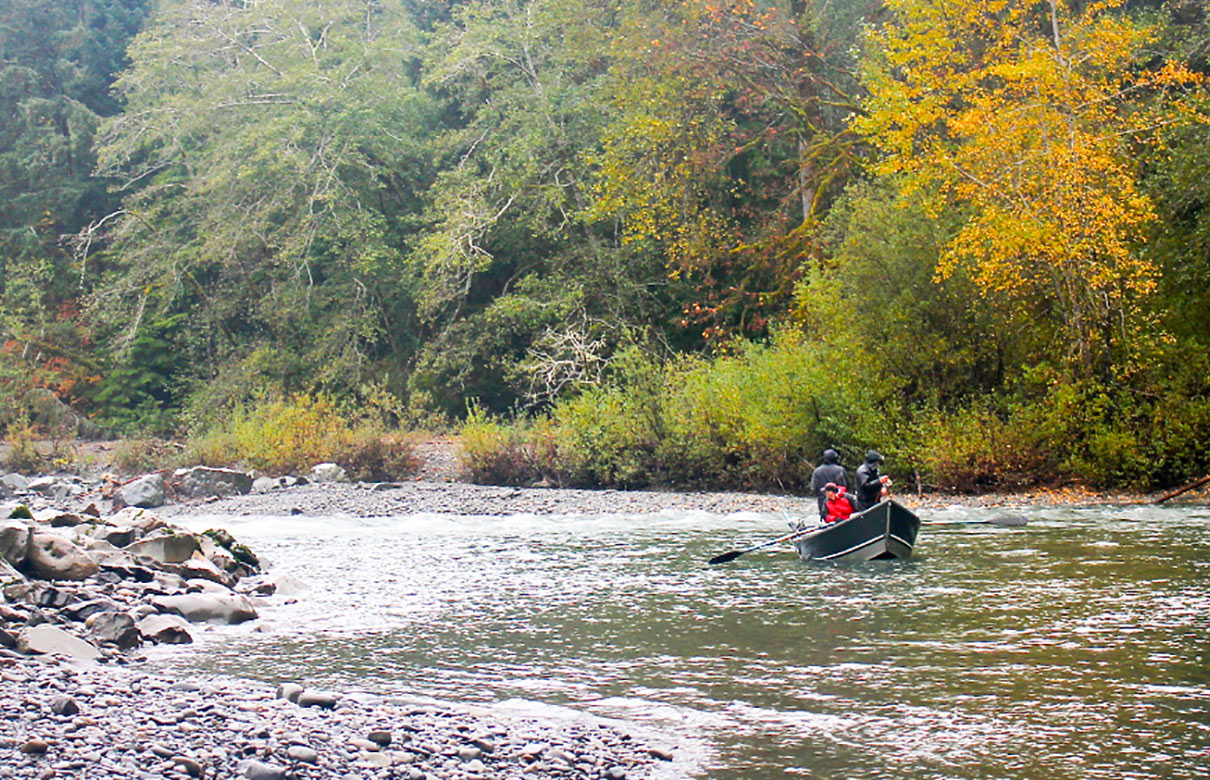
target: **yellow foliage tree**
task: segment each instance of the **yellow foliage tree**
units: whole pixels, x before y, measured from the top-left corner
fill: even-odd
[[[1125,0],[887,0],[893,18],[870,36],[871,50],[862,76],[871,94],[857,126],[883,153],[877,172],[898,177],[906,190],[923,195],[933,209],[959,209],[968,219],[937,262],[939,280],[966,268],[985,295],[1001,296],[1024,313],[1055,312],[1066,337],[1066,360],[1076,378],[1110,378],[1133,365],[1145,316],[1142,304],[1155,288],[1157,271],[1141,251],[1144,225],[1156,217],[1150,200],[1139,188],[1132,160],[1140,144],[1164,123],[1182,121],[1177,94],[1198,84],[1198,76],[1180,64],[1149,62],[1145,48],[1157,32],[1124,13]]]

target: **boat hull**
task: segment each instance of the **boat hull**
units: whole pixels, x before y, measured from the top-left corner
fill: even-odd
[[[892,500],[886,500],[843,521],[835,523],[795,540],[800,557],[805,560],[860,561],[879,559],[907,559],[911,557],[920,524],[920,519],[909,510]]]

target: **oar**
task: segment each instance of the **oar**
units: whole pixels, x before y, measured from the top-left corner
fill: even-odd
[[[965,525],[984,524],[1008,527],[1018,527],[1027,525],[1027,517],[1020,515],[977,520],[956,520],[926,521],[921,523],[921,525]]]
[[[729,562],[747,553],[761,549],[802,536],[816,530],[821,526],[816,526],[797,530],[772,540],[754,545],[743,549],[730,551],[710,559],[708,563],[712,565]]]

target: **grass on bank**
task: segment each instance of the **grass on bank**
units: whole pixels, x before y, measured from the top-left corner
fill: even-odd
[[[783,337],[768,345],[747,345],[737,354],[709,361],[689,359],[661,365],[632,350],[615,362],[610,382],[557,403],[547,416],[508,423],[489,417],[473,406],[462,430],[464,463],[469,473],[481,481],[520,484],[542,478],[559,485],[632,488],[660,485],[693,488],[799,490],[808,483],[815,454],[827,446],[842,445],[854,456],[861,441],[890,440],[893,428],[887,417],[874,413],[873,400],[858,382],[832,377],[795,338]]]

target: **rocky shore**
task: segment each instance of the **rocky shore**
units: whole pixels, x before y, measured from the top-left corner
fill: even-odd
[[[272,574],[261,572],[256,555],[221,530],[195,534],[168,522],[173,516],[235,508],[249,499],[258,513],[366,511],[499,511],[499,490],[461,486],[474,500],[450,503],[435,482],[382,487],[329,483],[288,487],[281,481],[256,494],[220,469],[171,482],[146,480],[178,499],[154,510],[124,505],[137,495],[103,480],[91,481],[69,475],[35,478],[0,477],[6,500],[0,500],[0,650],[0,778],[252,778],[448,778],[452,780],[523,778],[617,779],[650,777],[675,758],[672,751],[591,718],[552,722],[500,717],[473,708],[382,700],[365,694],[306,690],[303,681],[283,681],[274,690],[261,683],[236,679],[173,680],[140,672],[141,653],[148,645],[187,643],[203,623],[230,624],[257,620],[257,607],[275,596]]]
[[[521,719],[502,720],[480,711],[392,702],[361,695],[337,695],[285,683],[276,689],[238,680],[170,680],[123,668],[75,664],[55,659],[20,660],[0,654],[0,705],[6,717],[0,731],[0,778],[107,780],[121,778],[247,778],[251,780],[325,780],[329,778],[386,778],[472,780],[479,778],[603,778],[617,780],[650,776],[651,767],[672,759],[672,753],[647,745],[612,727],[587,720],[553,723]]]

